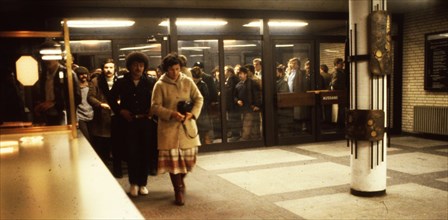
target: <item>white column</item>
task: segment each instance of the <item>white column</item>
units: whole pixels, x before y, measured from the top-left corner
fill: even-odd
[[[351,180],[350,185],[352,194],[363,196],[373,196],[385,194],[386,187],[387,169],[386,163],[387,147],[387,134],[385,134],[383,141],[373,143],[373,152],[371,142],[367,141],[357,141],[357,152],[353,152],[350,157],[351,171]],[[386,77],[379,79],[379,86],[377,86],[377,79],[370,74],[368,64],[368,60],[358,60],[360,61],[350,63],[351,74],[350,81],[351,90],[350,99],[350,109],[356,108],[361,110],[374,109],[386,109],[385,103],[387,103],[386,81]],[[356,51],[356,55],[366,55],[369,53],[368,48],[368,18],[371,8],[371,0],[349,0],[349,27],[351,31],[350,40],[350,55],[355,56],[354,51]],[[377,100],[378,97],[383,101],[377,106],[375,100],[371,106],[372,99]],[[357,103],[356,107],[353,103],[356,98]],[[356,81],[354,81],[354,74],[356,74]],[[383,91],[385,97],[382,97]],[[357,97],[354,96],[356,91]],[[373,80],[373,85],[370,81]]]

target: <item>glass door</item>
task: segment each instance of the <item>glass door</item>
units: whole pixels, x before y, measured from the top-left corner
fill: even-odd
[[[276,126],[278,142],[280,143],[298,142],[297,138],[299,137],[303,140],[309,139],[313,139],[316,132],[315,119],[315,110],[316,96],[313,91],[320,88],[317,82],[317,78],[314,69],[315,61],[313,55],[313,43],[309,42],[304,42],[290,41],[286,40],[282,41],[274,41],[273,47],[274,55],[274,60],[276,79],[274,83],[276,92]]]

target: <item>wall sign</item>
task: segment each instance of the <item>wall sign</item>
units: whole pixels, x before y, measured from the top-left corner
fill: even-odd
[[[448,92],[448,31],[443,31],[445,32],[426,34],[425,37],[425,61],[424,84],[424,89],[430,91]]]

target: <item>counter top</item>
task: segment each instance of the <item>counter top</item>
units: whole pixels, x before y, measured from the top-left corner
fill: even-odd
[[[1,182],[0,189],[1,196],[0,211],[0,219],[28,219],[32,218],[57,219],[144,219],[138,210],[89,144],[84,138],[71,139],[69,130],[49,133],[10,135],[0,135],[1,146],[0,151]]]

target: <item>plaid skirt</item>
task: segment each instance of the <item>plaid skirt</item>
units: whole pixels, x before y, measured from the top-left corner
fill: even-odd
[[[167,172],[175,174],[191,172],[196,163],[196,157],[198,150],[198,146],[193,148],[184,149],[176,148],[178,149],[163,150],[159,150],[158,165],[158,174],[162,174]]]

